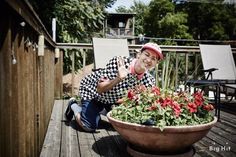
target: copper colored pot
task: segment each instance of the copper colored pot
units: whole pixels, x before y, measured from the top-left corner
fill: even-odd
[[[209,131],[214,125],[217,121],[217,119],[215,116],[213,121],[209,123],[191,126],[168,126],[164,127],[164,129],[162,132],[158,127],[152,126],[148,126],[131,123],[125,122],[112,118],[111,111],[107,114],[108,119],[117,132],[126,140],[137,148],[139,148],[144,151],[159,152],[167,152],[169,153],[174,152],[178,152],[185,149],[189,147],[196,142],[202,139]]]

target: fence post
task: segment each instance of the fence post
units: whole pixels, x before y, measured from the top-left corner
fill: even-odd
[[[72,51],[72,76],[71,80],[72,86],[71,92],[71,96],[74,96],[74,81],[75,69],[74,65],[75,61],[74,62],[75,58],[75,53],[76,52]]]

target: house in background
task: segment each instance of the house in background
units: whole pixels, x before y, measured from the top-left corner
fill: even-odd
[[[106,38],[126,38],[129,42],[130,43],[134,43],[134,39],[135,21],[134,13],[107,13],[106,17],[104,21],[104,30],[103,30],[105,39]]]

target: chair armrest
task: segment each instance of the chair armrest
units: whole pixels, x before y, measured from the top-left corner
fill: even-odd
[[[209,69],[201,70],[204,72],[212,72],[216,70],[220,70],[216,68],[211,68]]]

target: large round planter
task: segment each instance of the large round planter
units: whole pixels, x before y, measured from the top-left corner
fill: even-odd
[[[129,143],[143,151],[158,152],[166,152],[170,153],[179,152],[188,148],[192,146],[191,145],[200,140],[204,137],[217,121],[217,119],[215,116],[213,121],[209,123],[205,124],[190,126],[166,126],[162,132],[158,127],[152,126],[148,126],[136,124],[125,122],[112,118],[111,111],[107,114],[108,119],[117,132]]]

